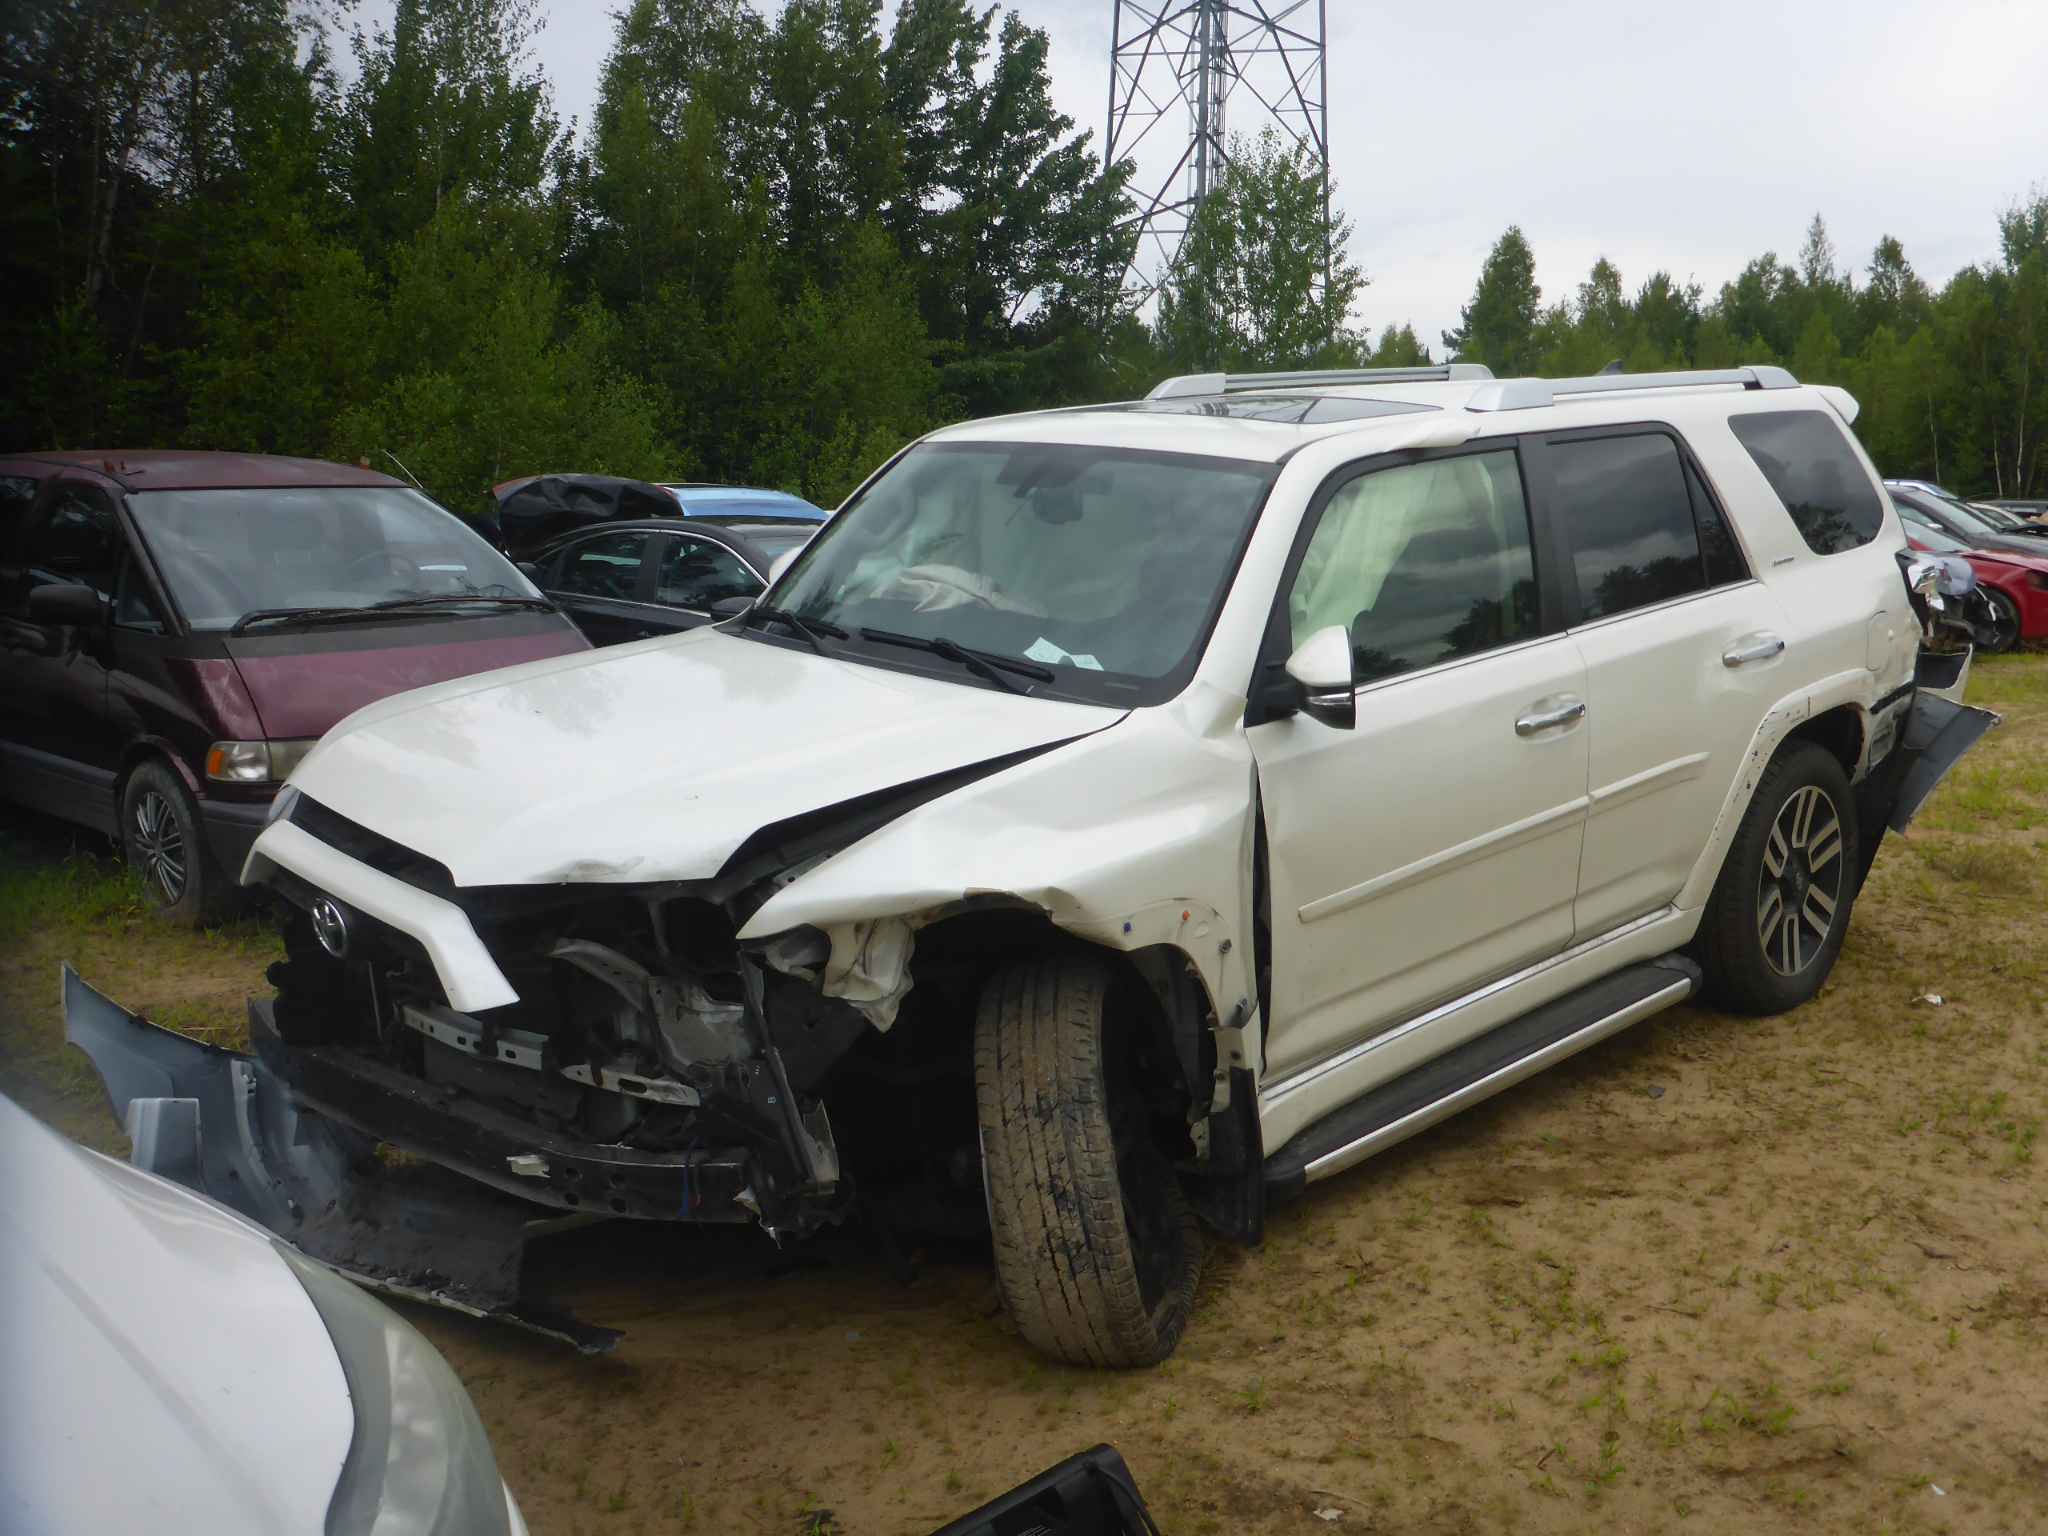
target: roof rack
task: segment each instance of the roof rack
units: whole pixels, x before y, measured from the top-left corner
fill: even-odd
[[[1785,368],[1767,365],[1731,369],[1681,371],[1635,374],[1616,373],[1564,379],[1522,378],[1496,381],[1476,392],[1466,405],[1471,410],[1502,411],[1544,408],[1574,397],[1712,386],[1739,386],[1749,390],[1797,388],[1800,382]]]
[[[1451,363],[1433,366],[1338,369],[1234,374],[1217,372],[1169,377],[1157,384],[1145,398],[1155,400],[1191,396],[1292,388],[1313,388],[1357,384],[1435,382],[1492,382],[1493,372],[1483,364]]]

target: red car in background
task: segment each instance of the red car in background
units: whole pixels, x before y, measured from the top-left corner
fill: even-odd
[[[1980,647],[1992,653],[2009,651],[2019,644],[2048,638],[2048,550],[2041,555],[1977,549],[1933,527],[1910,522],[1905,525],[1910,546],[1918,551],[1965,559],[1975,573],[1980,587],[1997,615],[1997,635]]]
[[[217,453],[115,451],[0,455],[0,797],[116,836],[153,900],[176,919],[193,924],[221,911],[283,780],[320,736],[354,709],[405,689],[589,647],[582,635],[518,570],[466,524],[402,482],[362,468],[302,459]]]

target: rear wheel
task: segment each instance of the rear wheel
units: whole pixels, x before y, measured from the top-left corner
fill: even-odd
[[[1765,771],[1722,867],[1696,941],[1710,1002],[1731,1011],[1755,1014],[1782,1012],[1809,1000],[1826,980],[1843,942],[1858,885],[1860,839],[1854,801],[1842,766],[1829,751],[1811,742],[1796,742],[1783,749]]]
[[[976,1090],[998,1281],[1009,1311],[1026,1340],[1047,1353],[1078,1363],[1122,1367],[1157,1363],[1172,1352],[1188,1319],[1202,1262],[1203,1246],[1197,1219],[1157,1138],[1131,1050],[1123,1049],[1107,1017],[1112,973],[1104,961],[1078,953],[1041,957],[1004,968],[983,988],[976,1031]]]
[[[141,876],[146,898],[170,920],[183,926],[197,926],[217,918],[227,896],[226,883],[207,852],[197,809],[192,797],[174,771],[159,761],[144,762],[131,773],[123,789],[121,809],[122,845],[130,866]]]
[[[1995,616],[1994,634],[1980,647],[1987,653],[1998,654],[2010,651],[2017,645],[2021,637],[2022,619],[2017,603],[2008,593],[1987,586],[1981,589],[1988,600]]]

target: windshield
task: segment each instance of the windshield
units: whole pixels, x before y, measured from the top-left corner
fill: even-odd
[[[766,601],[807,620],[828,622],[846,631],[844,653],[904,664],[904,650],[868,641],[864,629],[937,640],[1050,669],[1041,691],[1118,704],[1161,702],[1185,685],[1277,468],[1238,460],[1069,445],[948,443],[923,445],[904,455],[823,528]]]
[[[1934,552],[1946,554],[1962,554],[1970,552],[1971,546],[1940,529],[1929,524],[1916,523],[1910,534],[1913,541]]]
[[[354,609],[412,597],[538,597],[531,584],[462,521],[411,489],[392,487],[311,488],[307,487],[149,491],[129,497],[132,514],[178,605],[194,630],[227,629],[248,613],[308,607]]]

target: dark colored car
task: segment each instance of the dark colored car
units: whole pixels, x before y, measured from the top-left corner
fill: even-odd
[[[121,451],[0,456],[0,797],[117,836],[153,898],[179,921],[196,922],[220,911],[282,780],[327,728],[366,703],[425,684],[585,648],[583,637],[514,567],[464,523],[400,481],[363,469],[312,460],[230,454]]]
[[[1933,528],[1975,549],[1999,550],[2036,556],[2048,549],[2048,528],[1998,529],[1965,503],[1942,496],[1913,482],[1887,481],[1885,486],[1910,533],[1916,527]]]
[[[679,523],[672,519],[638,519],[608,524],[559,538],[527,557],[533,579],[600,646],[687,630],[715,620],[714,605],[729,599],[753,599],[764,589],[775,560],[807,543],[820,526],[810,521],[703,515]]]

